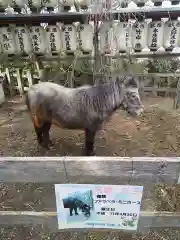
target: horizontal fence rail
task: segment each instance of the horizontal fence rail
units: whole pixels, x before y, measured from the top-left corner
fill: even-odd
[[[0,157],[0,181],[8,183],[11,182],[32,182],[71,183],[85,183],[118,184],[128,184],[130,183],[142,185],[148,183],[154,184],[159,183],[163,183],[174,184],[179,183],[180,163],[180,158],[177,157],[173,158],[157,158],[135,157],[131,158],[113,157],[26,157]]]
[[[137,59],[148,59],[146,58],[153,59],[170,59],[180,57],[180,52],[163,52],[157,51],[159,52],[150,52],[132,53],[130,56],[126,54],[120,53],[114,55],[112,54],[103,54],[100,56],[105,57],[112,59]],[[43,61],[47,62],[65,60],[71,60],[76,58],[78,60],[90,60],[94,61],[95,60],[95,56],[93,54],[85,55],[80,55],[76,57],[76,55],[66,55],[62,56],[58,55],[54,56],[48,55],[39,56],[34,54],[33,56],[20,56],[18,59],[18,61],[23,63],[24,59],[25,60],[32,63],[33,61],[34,63],[35,59],[39,61]],[[2,54],[0,58],[0,64],[3,64],[4,62],[5,61],[9,63],[12,63],[17,61],[17,56],[8,56],[7,54],[3,53]]]
[[[0,225],[17,225],[21,224],[26,225],[31,225],[42,224],[48,226],[49,229],[56,232],[58,227],[57,218],[56,212],[40,212],[18,211],[0,211]],[[170,227],[175,228],[180,227],[180,213],[164,212],[151,212],[141,211],[140,214],[139,218],[139,222],[137,232],[145,232],[149,230],[151,228],[163,228]],[[65,230],[58,230],[59,231],[73,231],[71,230],[77,231],[77,229],[67,229]],[[98,229],[96,228],[96,230],[101,230],[103,229]],[[88,227],[88,231],[90,230]]]
[[[125,158],[119,157],[0,157],[0,181],[7,183],[27,182],[60,183],[73,183],[116,184],[124,184],[141,185],[161,183],[175,184],[180,183],[180,158],[176,157],[172,158],[140,157],[123,157]],[[58,227],[56,212],[16,211],[0,211],[0,225],[17,225],[21,224],[26,225],[33,225],[42,224],[47,226],[50,230],[57,231]],[[180,227],[180,213],[168,212],[159,212],[141,211],[138,226],[138,232],[145,233],[152,228],[159,228],[168,227],[175,228]],[[68,229],[64,231],[69,231],[72,229]]]

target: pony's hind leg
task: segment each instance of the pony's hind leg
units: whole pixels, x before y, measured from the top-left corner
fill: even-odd
[[[46,121],[43,123],[42,130],[43,143],[43,147],[47,148],[48,150],[51,145],[52,147],[52,141],[50,139],[49,133],[52,123],[48,121]]]
[[[38,143],[43,147],[49,149],[49,145],[53,144],[52,143],[50,139],[49,132],[49,131],[51,127],[51,122],[47,121],[44,121],[40,120],[36,115],[34,116],[33,117],[33,121],[34,127],[36,134]]]
[[[95,138],[96,131],[88,130],[90,129],[85,129],[85,155],[88,156],[94,156],[95,154],[94,146]]]
[[[38,143],[39,143],[41,146],[43,141],[42,130],[42,124],[41,126],[40,121],[36,115],[32,117],[32,119],[33,123],[37,138]]]
[[[42,145],[43,139],[42,132],[42,128],[40,127],[38,127],[34,125],[35,133],[36,131],[37,140],[40,145]]]

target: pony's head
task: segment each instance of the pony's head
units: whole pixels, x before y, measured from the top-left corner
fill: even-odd
[[[137,78],[133,75],[128,74],[121,79],[118,78],[119,83],[123,85],[123,95],[121,105],[123,109],[127,111],[130,115],[134,116],[138,116],[142,114],[144,110],[144,107],[141,101],[138,88],[138,83]]]

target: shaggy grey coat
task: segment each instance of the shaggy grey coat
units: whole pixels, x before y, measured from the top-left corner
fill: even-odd
[[[86,155],[91,155],[93,151],[94,141],[96,132],[98,131],[104,121],[107,121],[109,117],[113,114],[113,112],[121,106],[132,115],[138,115],[144,110],[140,98],[135,77],[130,75],[125,75],[105,84],[101,84],[92,86],[88,86],[88,85],[76,88],[67,88],[57,84],[49,82],[41,82],[30,87],[26,97],[26,101],[34,126],[37,136],[38,141],[41,145],[44,140],[46,147],[50,141],[49,136],[49,131],[52,123],[62,128],[73,129],[80,129],[85,130],[86,145]]]

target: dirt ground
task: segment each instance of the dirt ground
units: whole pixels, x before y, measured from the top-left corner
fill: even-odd
[[[145,100],[146,111],[143,116],[139,118],[132,118],[126,115],[126,113],[120,111],[114,114],[111,121],[105,124],[96,138],[96,152],[97,156],[180,156],[180,113],[172,109],[173,103],[172,99],[161,98],[149,99],[149,98]],[[55,127],[52,128],[51,135],[54,145],[53,149],[46,151],[37,145],[35,133],[27,111],[25,111],[26,108],[22,99],[17,98],[7,102],[0,109],[0,154],[3,156],[63,156],[67,155],[76,156],[81,156],[84,143],[84,133],[80,131],[65,130]]]
[[[169,156],[180,156],[180,110],[173,110],[173,100],[169,98],[146,98],[144,101],[146,109],[142,117],[132,119],[123,112],[119,111],[115,113],[110,122],[105,124],[102,130],[96,137],[96,152],[97,156]],[[0,152],[1,156],[63,156],[67,155],[76,156],[81,156],[84,143],[84,135],[82,131],[77,131],[63,130],[56,127],[52,127],[51,134],[54,146],[51,150],[45,150],[37,145],[36,138],[30,119],[22,98],[15,98],[3,104],[0,108]],[[130,235],[116,232],[102,233],[97,232],[85,233],[61,233],[55,234],[48,232],[47,228],[43,226],[31,227],[25,227],[21,226],[16,228],[0,228],[0,240],[31,240],[44,240],[48,239],[59,240],[63,239],[72,240],[79,239],[96,240],[105,239],[109,240],[122,239],[130,240],[131,239],[158,240],[162,239],[171,240],[179,239],[180,234],[178,230],[163,229],[162,231],[158,232],[151,231],[147,236]],[[50,211],[55,210],[54,187],[50,184],[42,185],[44,184],[4,184],[0,183],[0,210],[23,210]],[[173,201],[175,189],[162,186],[156,190],[156,210],[176,211],[180,211],[180,202],[177,198]],[[168,193],[166,201],[160,194],[162,189]],[[180,192],[180,188],[176,187],[176,191]]]

